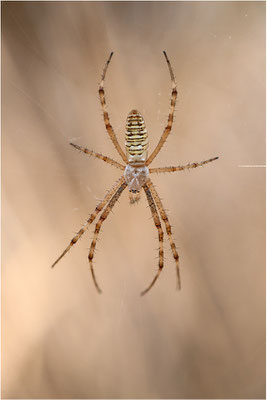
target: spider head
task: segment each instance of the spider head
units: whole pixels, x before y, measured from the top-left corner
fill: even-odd
[[[138,201],[140,200],[140,196],[141,198],[140,192],[132,193],[134,192],[129,192],[129,194],[130,204],[134,204],[138,203]]]

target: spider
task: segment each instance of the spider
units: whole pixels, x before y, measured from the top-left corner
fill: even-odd
[[[113,54],[111,53],[105,65],[101,79],[99,90],[99,94],[106,130],[116,149],[124,162],[124,165],[108,157],[73,143],[69,144],[84,153],[102,160],[111,165],[123,171],[123,175],[119,178],[98,205],[82,227],[72,239],[67,247],[53,264],[52,268],[60,261],[71,248],[81,237],[89,226],[95,219],[99,213],[103,210],[98,221],[95,226],[94,235],[90,248],[88,258],[93,281],[98,292],[102,293],[98,284],[93,267],[93,260],[97,239],[103,223],[108,216],[124,190],[128,186],[129,191],[130,203],[136,203],[139,199],[142,188],[146,195],[154,223],[158,232],[159,248],[159,260],[157,272],[149,286],[140,293],[142,295],[146,294],[152,287],[159,277],[164,265],[163,238],[163,231],[160,218],[164,223],[170,244],[172,254],[176,264],[177,280],[177,285],[180,290],[181,287],[179,265],[179,256],[172,235],[171,226],[161,200],[151,180],[149,175],[155,173],[171,172],[187,170],[201,166],[218,159],[218,157],[195,163],[190,163],[186,165],[154,168],[147,168],[158,154],[166,141],[171,131],[174,117],[174,113],[177,96],[177,86],[171,64],[165,51],[163,51],[169,70],[172,86],[170,112],[169,112],[167,124],[159,141],[153,152],[148,157],[148,134],[146,129],[144,120],[140,112],[134,109],[127,116],[125,138],[126,151],[124,152],[121,147],[112,128],[106,106],[104,86],[105,76]]]

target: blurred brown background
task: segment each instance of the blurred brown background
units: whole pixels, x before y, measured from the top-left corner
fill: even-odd
[[[265,4],[254,2],[193,2],[189,3],[95,2],[8,2],[2,4],[2,155],[3,177],[2,360],[2,398],[262,398],[265,393],[265,168],[242,168],[238,165],[265,164]],[[150,151],[154,148],[165,125],[169,107],[171,79],[161,50],[167,51],[178,81],[179,96],[173,133],[152,166],[177,165],[219,156],[218,161],[197,170],[152,176],[168,212],[181,258],[182,291],[176,292],[175,264],[165,240],[165,268],[153,290],[142,299],[139,294],[150,282],[157,268],[157,235],[144,194],[138,205],[131,206],[126,191],[103,226],[94,263],[97,276],[104,293],[99,297],[92,282],[87,257],[94,226],[52,271],[50,266],[120,174],[118,170],[78,152],[69,145],[70,140],[121,161],[104,129],[98,94],[98,85],[104,64],[111,50],[115,53],[106,78],[107,101],[112,123],[123,147],[126,115],[135,107],[144,115],[150,136]]]

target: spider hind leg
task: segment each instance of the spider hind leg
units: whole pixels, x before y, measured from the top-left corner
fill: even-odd
[[[120,145],[118,141],[110,121],[109,115],[107,110],[105,94],[104,87],[104,83],[107,70],[113,54],[113,52],[112,51],[105,65],[102,76],[101,77],[101,81],[99,87],[99,96],[102,109],[105,126],[108,134],[116,149],[125,163],[127,163],[127,158]]]

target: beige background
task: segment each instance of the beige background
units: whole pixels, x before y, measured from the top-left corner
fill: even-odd
[[[265,3],[229,3],[134,3],[22,3],[9,2],[2,4],[3,35],[2,62],[3,267],[2,275],[2,398],[258,398],[265,396],[265,168],[238,168],[245,164],[265,164]],[[182,292],[176,292],[175,265],[166,240],[165,268],[153,290],[144,299],[138,295],[150,282],[157,268],[157,234],[143,194],[140,205],[130,206],[126,191],[104,225],[98,242],[95,263],[96,274],[104,292],[100,297],[94,288],[88,268],[87,256],[93,227],[53,271],[50,266],[120,174],[118,170],[78,152],[67,144],[70,140],[120,160],[105,131],[97,91],[103,66],[111,50],[115,52],[106,80],[108,105],[114,128],[123,146],[125,117],[132,108],[138,108],[145,118],[150,137],[150,149],[154,148],[165,125],[169,107],[170,80],[162,49],[167,51],[178,81],[179,96],[173,133],[152,166],[177,165],[219,156],[219,161],[194,171],[152,176],[169,214],[181,258]]]

